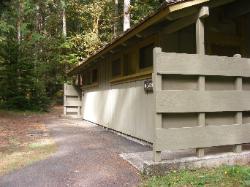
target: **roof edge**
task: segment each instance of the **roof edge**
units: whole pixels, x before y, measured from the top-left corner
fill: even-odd
[[[146,17],[140,22],[123,33],[108,44],[102,47],[80,64],[77,65],[70,70],[67,74],[67,75],[71,76],[77,73],[82,68],[86,65],[95,60],[101,56],[119,45],[123,42],[129,39],[145,29],[152,25],[156,22],[167,16],[171,13],[190,7],[201,4],[207,2],[211,1],[209,0],[166,0],[159,9],[155,12],[151,14]],[[180,4],[184,5],[180,7],[179,6]],[[145,26],[143,25],[146,24]]]

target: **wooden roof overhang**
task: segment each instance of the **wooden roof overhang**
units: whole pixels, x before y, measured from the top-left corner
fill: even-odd
[[[126,46],[126,42],[131,39],[135,37],[140,38],[142,37],[141,33],[150,27],[165,20],[169,22],[184,17],[193,15],[194,13],[198,11],[198,7],[206,3],[211,3],[211,7],[212,6],[216,7],[225,4],[229,2],[236,1],[234,0],[170,0],[163,4],[159,10],[145,18],[144,20],[125,32],[119,36],[110,43],[104,46],[91,56],[68,72],[68,75],[71,76],[77,74],[91,64],[95,62],[99,59],[103,59],[105,55],[114,53],[114,49],[118,47]],[[165,29],[169,30],[168,28]]]

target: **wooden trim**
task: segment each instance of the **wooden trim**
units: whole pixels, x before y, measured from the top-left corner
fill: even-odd
[[[99,84],[98,82],[94,83],[93,83],[89,85],[86,85],[82,86],[82,90],[86,90],[96,88],[100,85]]]
[[[109,51],[125,42],[129,39],[130,39],[137,34],[138,34],[152,25],[160,20],[166,19],[169,16],[171,16],[171,14],[184,9],[198,5],[204,3],[209,2],[209,0],[191,0],[193,1],[184,2],[167,6],[150,16],[146,19],[140,23],[134,28],[130,30],[129,30],[123,35],[119,37],[110,44],[105,47],[90,57],[84,62],[78,66],[74,68],[67,74],[72,75],[81,69],[81,68],[97,59],[105,54]],[[182,15],[185,16],[185,15],[186,14]]]
[[[82,105],[81,101],[67,101],[64,103],[64,107],[70,106],[71,107],[75,107],[80,106],[78,107],[82,106]]]
[[[151,78],[152,76],[152,68],[151,70],[145,71],[130,75],[116,78],[111,80],[110,82],[112,85],[117,84],[119,84],[129,82],[141,80]]]
[[[158,54],[162,52],[162,49],[160,48],[154,48],[153,53],[153,67],[154,71],[153,75],[154,93],[153,91],[154,101],[153,99],[154,105],[154,114],[155,130],[154,135],[155,137],[153,146],[154,152],[154,161],[156,162],[160,162],[161,160],[161,150],[157,150],[156,147],[157,142],[156,135],[156,129],[158,128],[162,128],[162,114],[157,113],[157,96],[156,94],[159,90],[159,93],[162,89],[162,75],[157,74],[157,66],[158,64],[154,62],[157,62],[157,58]]]
[[[157,111],[159,113],[185,113],[208,112],[222,112],[229,111],[236,112],[249,111],[250,109],[250,95],[250,91],[162,91],[156,93]]]
[[[250,77],[250,60],[245,58],[238,58],[218,56],[212,56],[193,54],[189,54],[167,53],[160,53],[157,57],[157,73],[162,74],[169,74],[192,75],[200,75],[229,76]]]
[[[234,125],[209,126],[203,127],[192,127],[184,128],[166,129],[158,128],[156,131],[156,140],[155,150],[159,151],[166,150],[173,150],[186,149],[204,147],[208,147],[219,146],[239,144],[246,143],[250,143],[250,124],[246,124],[240,125],[236,124]]]
[[[199,4],[205,3],[211,1],[209,0],[191,0],[193,1],[189,1],[178,4],[174,4],[174,5],[168,7],[169,12],[173,12],[187,8],[187,7],[191,7]]]
[[[149,44],[153,43],[155,45],[157,41],[158,36],[156,35],[152,35],[152,36],[140,42],[136,45],[131,48],[132,49],[127,49],[115,55],[112,59],[110,63],[112,67],[112,61],[115,59],[121,58],[122,62],[122,64],[121,68],[122,74],[116,77],[113,77],[112,79],[112,75],[110,75],[111,79],[110,83],[112,84],[116,84],[134,81],[141,80],[148,78],[151,78],[153,70],[153,68],[151,67],[140,69],[139,66],[140,59],[139,58],[139,52],[140,48],[141,48],[148,45]],[[136,73],[130,75],[124,76],[124,58],[123,58],[125,54],[132,54],[130,53],[134,53],[136,57],[135,62],[134,61],[136,68]]]

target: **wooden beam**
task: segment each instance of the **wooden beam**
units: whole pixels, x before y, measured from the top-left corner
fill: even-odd
[[[236,77],[235,83],[235,87],[237,91],[242,91],[243,89],[243,81],[242,77]],[[235,118],[235,122],[240,125],[244,124],[243,123],[243,113],[241,112],[237,112]],[[242,145],[235,145],[233,150],[235,153],[239,153],[242,152]],[[237,58],[241,58],[241,55],[239,54],[235,54],[234,57]]]
[[[205,32],[204,23],[202,19],[208,17],[209,15],[209,8],[207,7],[202,7],[200,10],[199,14],[198,12],[198,17],[196,23],[196,48],[197,54],[204,55],[205,55]],[[204,112],[198,114],[198,125],[202,127],[205,127],[206,125],[206,117]],[[199,91],[205,91],[205,76],[199,76],[198,79],[198,87]],[[197,156],[200,157],[201,157],[205,155],[205,149],[203,148],[198,148],[197,150],[196,148]]]
[[[168,7],[169,12],[179,11],[180,10],[191,7],[201,4],[209,2],[211,0],[191,0],[193,1],[188,1],[181,3],[175,4]]]
[[[248,124],[239,125],[213,125],[205,127],[189,127],[183,128],[161,129],[157,129],[156,132],[157,142],[155,146],[155,151],[168,150],[174,150],[187,149],[201,147],[208,147],[221,146],[237,144],[248,143],[250,140],[249,132],[250,134],[250,125]]]
[[[207,5],[211,8],[214,8],[228,4],[237,0],[212,0],[214,1],[210,1]]]
[[[141,34],[136,34],[135,36],[138,38],[143,38]]]
[[[127,47],[127,44],[125,43],[120,44],[124,47]]]
[[[229,5],[228,6],[225,11],[225,13],[226,17],[231,18],[233,18],[241,16],[246,14],[250,12],[250,1],[242,0],[244,1],[236,1],[236,2]]]
[[[184,9],[181,11],[179,11],[171,13],[167,16],[167,20],[170,20],[171,21],[179,19],[185,17],[190,16],[198,12],[199,10],[199,8],[197,7],[189,7],[191,8]]]
[[[250,111],[250,102],[245,102],[250,100],[250,91],[162,91],[156,93],[157,99],[157,113],[188,113],[211,112],[235,112]]]
[[[208,7],[202,7],[200,11],[201,12],[199,12],[195,14],[178,20],[173,23],[170,24],[163,29],[163,32],[167,34],[169,34],[175,32],[184,28],[196,22],[198,18],[202,19],[208,17],[209,15],[209,11]]]
[[[87,63],[84,63],[79,66],[74,68],[68,72],[68,75],[72,76],[74,74],[83,66],[88,63],[91,63],[94,59],[99,58],[99,56],[109,52],[109,51],[118,46],[122,43],[135,36],[139,37],[140,39],[140,33],[149,27],[162,20],[166,19],[167,16],[171,13],[184,10],[186,8],[197,6],[204,3],[211,1],[209,0],[192,0],[194,1],[189,1],[176,4],[165,7],[161,10],[148,18],[143,22],[139,24],[133,29],[132,29],[126,33],[123,37],[118,38],[112,42],[109,46],[104,48],[97,53],[93,55],[86,60]]]
[[[158,128],[162,128],[162,114],[157,113],[157,91],[161,91],[162,89],[162,75],[157,74],[157,63],[154,63],[153,83],[154,85],[154,102],[155,112],[154,110],[155,116],[155,133]],[[157,143],[157,141],[156,139],[153,146],[154,150],[154,161],[156,162],[160,162],[162,158],[161,157],[161,151],[155,150],[155,147]],[[162,52],[162,49],[160,48],[154,48],[153,53],[154,62],[157,62],[157,55]]]

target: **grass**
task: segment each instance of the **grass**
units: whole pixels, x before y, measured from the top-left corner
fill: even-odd
[[[43,111],[27,110],[13,110],[15,109],[11,110],[8,110],[0,108],[0,114],[3,113],[3,114],[12,115],[18,115],[22,116],[33,115],[45,114],[48,113]]]
[[[219,187],[231,187],[250,186],[250,166],[223,166],[215,169],[202,169],[191,171],[186,170],[178,171],[174,171],[166,176],[157,176],[146,178],[141,187],[164,187],[173,186],[180,187],[184,186],[187,187],[196,186]]]
[[[34,163],[34,162],[48,158],[50,155],[56,151],[56,145],[52,138],[43,135],[47,134],[48,130],[45,125],[44,121],[47,117],[46,113],[42,112],[30,111],[13,111],[8,110],[8,111],[0,109],[0,172],[0,176],[7,174],[12,171]],[[39,132],[38,134],[31,134],[34,133]]]
[[[0,151],[0,176],[8,173],[12,171],[23,167],[31,164],[37,161],[45,159],[55,152],[56,148],[56,146],[53,140],[49,139],[41,139],[39,140],[25,145],[23,149],[18,149],[15,151],[12,150],[11,153],[1,153]]]

